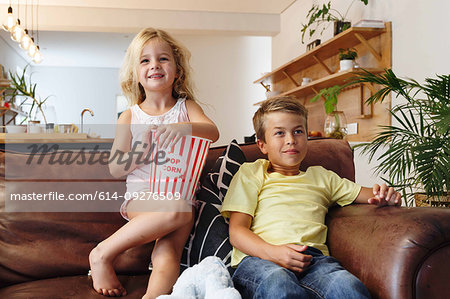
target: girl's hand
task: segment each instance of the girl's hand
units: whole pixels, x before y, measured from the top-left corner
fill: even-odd
[[[192,133],[192,126],[189,124],[177,123],[172,124],[152,125],[150,129],[155,131],[155,140],[159,140],[161,148],[169,148],[173,146],[184,136],[191,135]]]
[[[396,192],[393,187],[389,187],[385,184],[380,185],[376,184],[373,187],[373,194],[374,196],[368,200],[369,205],[370,204],[374,204],[379,206],[392,205],[401,205],[401,197],[400,193]]]

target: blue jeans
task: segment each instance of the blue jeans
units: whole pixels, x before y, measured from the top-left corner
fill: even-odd
[[[240,292],[243,298],[277,299],[288,298],[325,298],[329,299],[334,298],[339,299],[343,298],[347,299],[354,298],[370,298],[370,294],[361,281],[349,272],[345,270],[335,258],[329,256],[325,256],[317,249],[310,247],[303,253],[314,256],[307,270],[299,274],[297,274],[272,262],[255,257],[248,256],[241,261],[233,275],[233,280],[235,288]]]

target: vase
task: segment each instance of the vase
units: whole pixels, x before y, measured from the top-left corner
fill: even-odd
[[[347,121],[345,115],[343,111],[334,111],[327,115],[326,120],[325,118],[324,130],[326,137],[338,139],[343,139],[347,134]]]

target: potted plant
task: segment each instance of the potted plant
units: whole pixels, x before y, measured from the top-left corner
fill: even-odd
[[[334,35],[336,35],[351,27],[351,23],[345,19],[348,12],[351,7],[356,0],[353,0],[344,15],[335,9],[331,9],[331,0],[327,4],[323,4],[322,6],[314,4],[308,13],[306,17],[309,21],[305,24],[302,24],[302,43],[304,43],[304,36],[309,28],[309,37],[311,38],[318,29],[320,29],[320,36],[327,27],[325,23],[334,22],[335,24],[335,28]],[[368,0],[358,0],[364,3],[364,5],[368,5]]]
[[[342,87],[337,85],[331,87],[322,89],[317,95],[310,100],[310,102],[316,102],[319,98],[324,97],[324,102],[325,112],[327,116],[325,120],[324,127],[325,136],[337,139],[343,139],[347,134],[347,124],[345,116],[343,111],[337,111],[336,108],[338,97]]]
[[[357,56],[357,53],[355,48],[349,48],[345,49],[341,48],[339,50],[340,70],[341,71],[352,70],[355,64],[355,60]]]
[[[384,180],[390,184],[401,190],[408,206],[412,206],[414,195],[419,191],[423,191],[428,197],[427,201],[439,206],[450,206],[448,191],[450,186],[450,75],[437,75],[437,78],[426,78],[423,84],[411,79],[406,80],[398,78],[391,69],[387,69],[384,73],[376,75],[366,71],[352,79],[349,84],[364,83],[372,83],[380,85],[381,89],[368,99],[366,103],[383,102],[390,92],[405,99],[404,103],[398,104],[388,110],[395,122],[389,126],[381,126],[373,141],[355,146],[362,148],[362,152],[369,155],[369,161],[373,159],[375,152],[379,149],[388,149],[376,160],[380,163],[376,168],[377,172],[385,175]]]
[[[25,76],[28,65],[27,65],[21,74],[9,72],[11,80],[10,87],[5,88],[11,92],[8,95],[10,104],[15,104],[19,107],[29,106],[28,116],[23,119],[21,123],[22,124],[28,119],[30,119],[29,122],[38,122],[37,117],[40,113],[45,124],[48,124],[43,110],[43,106],[49,97],[42,100],[37,96],[36,91],[37,84],[31,82],[31,77],[27,83],[27,81]],[[18,104],[16,100],[19,100]]]

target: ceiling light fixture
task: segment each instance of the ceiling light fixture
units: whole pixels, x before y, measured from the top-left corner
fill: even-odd
[[[8,13],[6,23],[2,25],[3,29],[11,33],[11,39],[19,43],[19,45],[31,58],[35,63],[40,63],[43,59],[38,45],[39,43],[39,15],[39,0],[37,0],[36,9],[36,16],[37,20],[36,25],[37,43],[35,44],[33,36],[35,32],[34,30],[34,19],[33,0],[31,2],[31,20],[32,18],[31,27],[31,36],[26,28],[25,30],[21,27],[20,16],[20,4],[18,0],[17,5],[17,11],[18,13],[17,22],[13,20],[15,20],[11,3],[11,0],[8,9]],[[25,8],[25,17],[26,25],[29,25],[28,18],[28,1],[26,1]]]
[[[12,40],[17,42],[20,43],[23,36],[24,36],[24,32],[21,26],[20,17],[20,4],[18,0],[17,7],[18,17],[16,22],[14,26],[12,27],[10,31]]]
[[[13,12],[13,10],[11,6],[11,2],[10,0],[10,4],[8,8],[8,12],[6,22],[7,23],[2,25],[4,26],[2,26],[4,30],[10,32],[12,28],[13,28],[16,23],[14,19]]]
[[[28,26],[29,26],[28,13],[28,3],[26,0],[25,5],[25,22],[26,22],[24,31],[24,35],[21,40],[20,43],[20,47],[26,51],[27,51],[31,43],[31,39],[28,33],[27,25]]]

